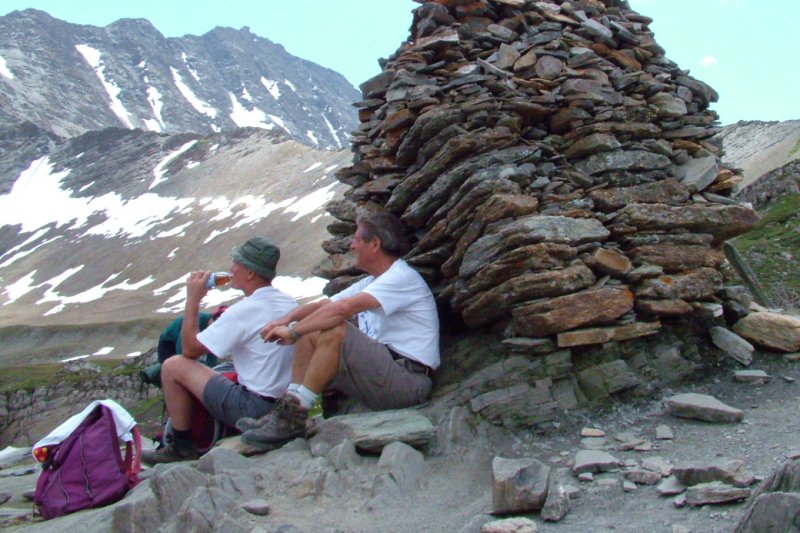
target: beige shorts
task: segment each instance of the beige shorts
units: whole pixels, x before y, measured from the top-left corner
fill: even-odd
[[[424,373],[408,370],[401,360],[395,360],[387,347],[367,336],[352,324],[347,323],[347,331],[341,346],[338,372],[330,386],[360,401],[372,410],[383,410],[407,407],[424,403],[428,399],[432,385],[431,378]]]

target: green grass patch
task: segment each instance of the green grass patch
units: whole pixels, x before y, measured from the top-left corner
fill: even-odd
[[[790,150],[789,155],[792,156],[797,154],[800,153],[800,139],[799,137],[793,148]]]
[[[47,363],[41,364],[21,366],[21,365],[4,367],[0,375],[0,392],[8,392],[22,390],[31,390],[40,387],[62,383],[67,384],[75,384],[87,381],[86,375],[74,374],[60,374],[59,371],[64,368],[64,363]],[[132,375],[139,370],[132,365],[123,365],[121,360],[97,359],[92,358],[91,363],[99,367],[102,372],[97,376],[106,375]]]
[[[762,219],[751,231],[730,242],[741,254],[755,273],[759,281],[773,301],[785,308],[797,309],[800,298],[800,194],[790,194],[781,198],[762,214]]]

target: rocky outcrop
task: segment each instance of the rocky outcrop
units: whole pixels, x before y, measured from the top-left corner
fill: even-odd
[[[202,36],[188,35],[166,38],[146,19],[122,19],[102,27],[73,24],[52,17],[42,11],[27,9],[0,16],[0,49],[5,68],[0,87],[0,136],[3,128],[27,122],[65,138],[111,127],[135,128],[162,133],[187,133],[209,134],[248,126],[283,132],[298,142],[317,148],[342,149],[347,145],[347,132],[358,122],[351,104],[359,94],[339,73],[291,55],[281,45],[256,35],[246,26],[239,29],[217,27]]]
[[[140,405],[147,400],[161,395],[159,390],[143,384],[137,372],[147,358],[143,356],[140,361],[129,360],[112,374],[101,374],[98,368],[91,365],[69,365],[59,373],[59,380],[57,384],[17,390],[0,393],[0,442],[7,443],[24,442],[31,445],[61,423],[65,418],[74,414],[94,400],[105,399],[112,399],[127,407]]]
[[[716,114],[707,106],[718,99],[714,89],[687,74],[665,56],[649,28],[651,20],[618,1],[534,2],[521,0],[439,1],[425,3],[415,11],[410,37],[385,64],[382,73],[361,85],[363,100],[359,103],[361,126],[353,135],[353,165],[338,172],[336,178],[352,187],[329,211],[338,221],[328,227],[335,238],[325,244],[331,256],[319,273],[331,278],[328,293],[351,283],[353,262],[346,252],[358,209],[386,209],[399,215],[412,233],[414,246],[405,258],[429,279],[442,311],[451,313],[471,327],[485,327],[509,337],[556,337],[560,347],[602,343],[656,333],[662,321],[705,311],[722,287],[726,261],[718,246],[725,240],[748,230],[758,220],[753,210],[726,198],[740,178],[720,163],[721,147],[712,137],[719,131]]]

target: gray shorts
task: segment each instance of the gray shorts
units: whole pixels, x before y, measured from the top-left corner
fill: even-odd
[[[265,398],[249,391],[243,386],[230,380],[219,373],[210,379],[203,390],[203,403],[209,412],[211,416],[229,426],[234,426],[239,419],[245,417],[258,418],[265,415],[271,411],[275,403],[272,399]]]
[[[360,401],[372,410],[383,410],[407,407],[420,404],[427,400],[432,386],[431,378],[425,374],[408,370],[401,360],[395,360],[387,347],[367,336],[352,324],[347,323],[347,330],[341,346],[338,372],[330,386]]]

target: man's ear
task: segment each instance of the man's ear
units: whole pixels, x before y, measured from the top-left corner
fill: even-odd
[[[381,247],[381,242],[380,238],[376,237],[374,237],[372,241],[369,242],[370,247],[376,252],[380,251]]]

